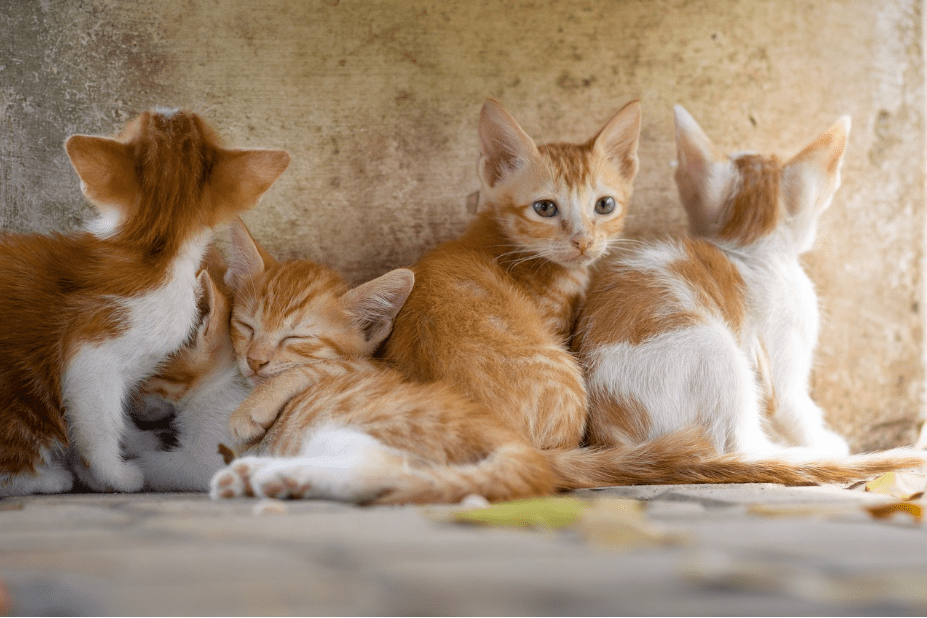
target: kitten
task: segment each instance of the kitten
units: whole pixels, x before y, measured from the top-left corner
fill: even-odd
[[[138,394],[142,414],[151,419],[159,416],[158,411],[168,411],[174,416],[171,423],[178,443],[166,450],[159,443],[134,453],[144,474],[146,489],[157,491],[208,491],[211,478],[223,465],[223,459],[219,452],[219,445],[233,443],[227,428],[229,418],[250,393],[250,387],[240,374],[230,335],[231,293],[221,279],[214,279],[213,270],[203,270],[200,276],[203,292],[200,302],[202,318],[188,343],[170,357],[157,373],[142,384]]]
[[[536,446],[547,450],[579,446],[585,430],[587,399],[581,368],[568,349],[576,311],[586,292],[590,266],[606,252],[621,232],[638,165],[637,150],[641,118],[640,104],[634,100],[618,112],[593,139],[581,144],[557,143],[537,146],[502,106],[491,100],[484,103],[479,124],[480,152],[478,168],[485,204],[461,238],[445,243],[424,256],[413,268],[418,283],[396,319],[393,333],[385,345],[385,358],[411,378],[427,382],[445,379],[527,437]]]
[[[542,450],[484,406],[467,399],[445,382],[413,383],[393,369],[369,357],[390,331],[391,325],[413,287],[413,273],[401,268],[350,291],[336,272],[307,261],[278,263],[258,246],[239,222],[233,226],[233,255],[227,280],[235,292],[231,334],[242,373],[255,383],[255,389],[228,422],[242,456],[213,477],[211,493],[214,498],[257,495],[281,498],[326,498],[357,502],[397,503],[456,502],[473,493],[498,501],[611,484],[734,482],[743,480],[797,484],[851,480],[871,474],[872,464],[840,468],[827,464],[791,466],[777,462],[745,463],[733,457],[717,456],[711,444],[696,432],[674,434],[638,445],[605,449]]]
[[[845,116],[788,162],[751,153],[722,157],[692,117],[679,105],[675,111],[678,166],[675,177],[690,223],[691,237],[645,244],[623,251],[596,273],[578,327],[575,346],[587,370],[590,393],[589,443],[597,447],[646,441],[694,424],[703,429],[719,451],[761,457],[783,453],[782,444],[806,448],[792,454],[842,456],[849,452],[845,440],[824,426],[823,413],[810,397],[808,381],[818,329],[818,308],[813,286],[800,264],[799,255],[811,248],[818,216],[828,207],[840,181],[840,169],[851,123]]]
[[[196,316],[198,267],[216,226],[254,205],[287,166],[290,157],[281,150],[224,150],[211,129],[196,115],[184,111],[160,110],[142,114],[129,123],[117,139],[77,135],[69,138],[65,146],[84,193],[102,215],[84,231],[71,234],[0,235],[0,313],[7,322],[0,332],[0,351],[6,368],[0,375],[0,495],[63,492],[73,487],[72,469],[93,490],[138,491],[144,482],[139,466],[123,460],[119,445],[127,429],[122,406],[131,390],[186,340]]]
[[[497,500],[549,493],[554,489],[552,475],[544,457],[521,436],[483,408],[442,384],[417,384],[369,357],[390,331],[393,320],[413,286],[414,277],[408,269],[398,269],[351,290],[333,270],[305,260],[279,263],[261,249],[240,222],[233,225],[232,255],[226,280],[234,291],[231,333],[241,372],[256,385],[253,393],[230,418],[229,429],[247,454],[216,475],[212,483],[213,498],[252,495],[329,498],[352,501],[407,502],[458,501],[472,492]]]

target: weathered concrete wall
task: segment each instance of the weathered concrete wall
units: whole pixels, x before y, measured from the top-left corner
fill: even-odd
[[[414,261],[424,249],[458,234],[469,219],[468,199],[476,190],[476,118],[485,96],[501,99],[533,136],[542,140],[585,139],[628,99],[641,97],[644,108],[640,174],[629,227],[638,235],[682,231],[684,223],[672,180],[672,103],[684,103],[721,148],[792,153],[846,112],[854,121],[842,187],[822,223],[818,247],[806,260],[820,291],[825,315],[813,390],[837,429],[852,436],[854,446],[870,448],[911,441],[923,407],[924,73],[921,0],[875,3],[862,0],[769,3],[756,0],[679,0],[508,2],[489,0],[431,2],[336,0],[297,2],[283,0],[191,2],[168,0],[143,6],[111,0],[46,0],[0,4],[0,226],[15,230],[68,228],[90,215],[60,144],[72,132],[109,134],[137,111],[155,105],[183,106],[202,112],[232,144],[286,148],[294,157],[290,168],[258,209],[245,217],[259,239],[277,254],[321,259],[359,280]]]

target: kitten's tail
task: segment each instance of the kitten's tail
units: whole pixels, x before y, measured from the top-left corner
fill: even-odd
[[[882,452],[827,459],[811,459],[800,461],[774,457],[752,461],[735,454],[719,455],[709,441],[697,430],[686,430],[637,445],[602,449],[580,449],[546,452],[553,471],[557,488],[565,490],[620,485],[655,484],[758,483],[775,483],[789,485],[808,485],[851,482],[895,470],[917,468],[927,464],[927,452],[901,448]]]
[[[428,465],[411,467],[407,466],[388,475],[384,485],[385,489],[372,502],[379,504],[440,503],[457,503],[473,493],[492,501],[502,501],[551,494],[556,488],[549,463],[542,452],[527,443],[508,443],[500,447],[483,459],[472,464],[456,465]]]

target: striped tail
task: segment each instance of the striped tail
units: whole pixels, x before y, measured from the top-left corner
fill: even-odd
[[[458,503],[470,494],[480,495],[491,501],[502,501],[549,494],[556,490],[548,461],[542,452],[527,443],[511,443],[500,447],[485,458],[472,464],[454,465],[442,465],[438,464],[397,468],[383,475],[383,491],[372,501],[377,504],[435,503]]]
[[[895,470],[917,468],[927,464],[927,452],[903,448],[880,452],[829,459],[794,460],[784,448],[782,458],[748,460],[737,454],[719,455],[705,437],[698,430],[685,430],[636,445],[602,449],[580,449],[546,452],[553,471],[557,487],[566,490],[617,485],[678,484],[777,483],[787,485],[808,485],[851,482]]]

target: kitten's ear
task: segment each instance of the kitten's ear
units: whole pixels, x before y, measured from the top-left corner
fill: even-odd
[[[225,283],[234,291],[238,291],[249,285],[251,281],[263,274],[269,267],[276,263],[273,257],[268,253],[254,240],[241,218],[236,217],[231,224],[231,254],[225,276]]]
[[[840,118],[836,124],[816,139],[785,165],[782,172],[781,193],[785,208],[791,216],[789,225],[793,231],[797,250],[801,252],[810,249],[814,239],[818,217],[829,205],[833,196],[840,184],[840,171],[851,125],[850,116],[845,116]]]
[[[391,332],[394,319],[405,303],[414,285],[414,273],[408,269],[396,269],[347,292],[344,297],[345,306],[354,317],[358,325],[363,329],[369,348],[369,353],[373,353],[379,345]]]
[[[636,99],[627,104],[608,122],[594,139],[594,147],[599,150],[620,169],[622,176],[629,181],[634,179],[639,168],[638,149],[641,120],[641,103]]]
[[[198,276],[198,304],[202,320],[199,328],[198,337],[202,339],[207,339],[218,333],[227,332],[227,323],[229,319],[229,304],[227,298],[220,289],[218,284],[207,270],[203,269]]]
[[[230,150],[220,149],[209,180],[214,200],[223,207],[225,215],[229,216],[251,208],[279,177],[288,166],[291,159],[286,151],[278,150]]]
[[[815,215],[821,212],[828,206],[833,195],[840,183],[840,171],[851,125],[850,116],[843,116],[826,132],[816,139],[785,165],[783,175],[783,184],[785,203],[790,214],[794,216],[807,209],[811,209]]]
[[[129,146],[114,139],[81,135],[73,135],[66,141],[65,148],[73,167],[81,180],[81,188],[86,197],[105,215],[126,215],[131,205],[135,203],[139,188],[134,162]]]
[[[492,187],[511,173],[522,169],[534,157],[538,155],[538,150],[533,140],[523,131],[514,118],[503,106],[494,100],[487,99],[481,110],[479,125],[480,153],[478,168],[481,179],[488,187]]]
[[[675,178],[682,203],[688,214],[693,232],[702,235],[711,235],[720,223],[720,218],[735,179],[735,172],[728,158],[721,154],[694,119],[682,106],[676,104],[674,108],[675,124],[675,135],[677,147],[677,166]]]

